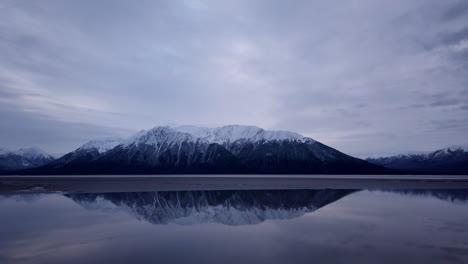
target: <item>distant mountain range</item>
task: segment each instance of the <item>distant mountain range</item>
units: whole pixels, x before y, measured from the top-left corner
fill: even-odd
[[[36,147],[32,147],[30,148],[24,148],[17,150],[11,150],[0,148],[0,170],[16,170],[39,167],[49,163],[56,158]]]
[[[364,160],[352,157],[312,139],[293,132],[285,131],[270,131],[254,126],[231,125],[215,128],[208,128],[191,126],[171,127],[163,126],[155,127],[149,130],[143,130],[128,138],[110,138],[90,141],[73,151],[57,159],[36,148],[14,152],[2,151],[0,157],[0,169],[7,173],[24,174],[238,174],[389,174],[412,173],[436,173],[463,174],[468,172],[468,153],[462,148],[450,148],[427,154],[408,154],[391,157],[371,158]]]
[[[189,126],[184,126],[172,128],[165,126],[142,131],[128,138],[113,138],[91,141],[58,159],[38,168],[25,170],[17,172],[23,174],[233,174],[237,173],[260,174],[363,174],[384,173],[388,172],[384,168],[350,156],[316,141],[293,132],[283,131],[269,131],[253,126],[230,125],[216,128],[208,128]]]
[[[459,147],[450,147],[442,149],[427,153],[419,153],[403,154],[387,157],[367,158],[366,160],[371,163],[389,168],[407,172],[422,173],[451,174],[468,174],[468,153],[467,148]]]

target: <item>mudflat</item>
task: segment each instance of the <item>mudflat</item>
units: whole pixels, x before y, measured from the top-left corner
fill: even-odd
[[[76,193],[129,192],[195,190],[247,190],[302,189],[464,189],[468,188],[468,176],[458,175],[161,175],[155,176],[141,175],[123,176],[117,175],[95,176],[62,176],[0,176],[0,193],[10,194],[15,193],[44,193],[53,192]]]

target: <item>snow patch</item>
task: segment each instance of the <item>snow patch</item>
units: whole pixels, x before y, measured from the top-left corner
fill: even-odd
[[[81,146],[78,150],[85,150],[96,149],[99,153],[103,153],[111,149],[112,149],[123,142],[124,140],[121,138],[115,137],[111,137],[113,138],[107,138],[95,140],[92,140]]]
[[[181,126],[174,128],[177,131],[189,133],[196,137],[201,138],[209,142],[222,144],[225,143],[231,143],[241,139],[256,142],[264,140],[267,141],[278,141],[282,140],[299,141],[303,142],[307,140],[311,140],[297,133],[286,131],[270,131],[254,126],[229,125],[224,127],[211,128],[192,126]]]
[[[0,146],[0,155],[5,155],[10,154],[13,152],[10,150],[5,148],[1,148]]]
[[[414,151],[406,153],[402,153],[397,155],[391,156],[380,156],[376,155],[370,156],[365,160],[380,160],[384,159],[388,160],[405,159],[415,159],[413,158],[423,159],[442,158],[453,154],[453,152],[460,151],[468,152],[468,146],[464,145],[453,145],[448,147],[440,149],[433,151]]]
[[[14,153],[25,158],[30,159],[46,158],[49,159],[53,157],[41,149],[37,147],[33,146],[33,147],[26,148],[22,148],[14,152]]]
[[[148,130],[143,130],[123,142],[124,146],[145,144],[148,145],[157,145],[161,143],[174,144],[185,142],[195,142],[201,139],[188,133],[177,131],[170,127],[166,126],[158,126]]]

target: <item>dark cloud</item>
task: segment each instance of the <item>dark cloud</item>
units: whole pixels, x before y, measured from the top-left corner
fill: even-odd
[[[434,125],[436,129],[459,129],[464,130],[468,129],[468,119],[464,118],[466,119],[457,119],[437,120],[433,120],[432,122]]]
[[[442,36],[441,38],[443,43],[447,45],[459,44],[460,42],[464,40],[468,40],[468,27],[467,27],[452,33],[448,33]]]
[[[447,2],[435,0],[398,1],[296,1],[289,3],[278,1],[225,1],[201,0],[167,1],[71,1],[7,1],[0,2],[0,111],[2,119],[2,143],[11,146],[39,145],[47,150],[68,151],[89,138],[164,125],[192,124],[212,126],[228,124],[252,124],[271,129],[295,130],[351,154],[356,154],[423,149],[427,150],[445,145],[463,143],[460,128],[445,126],[440,133],[433,131],[435,124],[461,119],[465,111],[445,111],[451,106],[465,106],[463,95],[467,91],[468,47],[466,40],[468,19],[466,1],[458,0]],[[372,135],[370,140],[349,135]],[[385,135],[397,135],[390,141]]]
[[[462,17],[466,17],[468,14],[468,3],[465,1],[457,1],[456,3],[451,6],[443,13],[442,18],[444,20],[453,20]]]
[[[127,136],[137,131],[130,129],[123,129],[117,126],[109,127],[80,123],[67,122],[55,120],[37,113],[25,112],[17,111],[13,112],[12,111],[0,111],[0,118],[2,121],[2,129],[0,129],[0,146],[14,149],[17,148],[32,146],[37,146],[55,153],[61,153],[68,150],[73,150],[89,140],[102,137],[121,136]]]
[[[444,99],[436,101],[430,104],[430,106],[446,106],[457,105],[461,102],[460,101],[459,99],[452,98],[450,99]]]
[[[409,108],[423,108],[427,106],[424,104],[412,104],[407,107]]]
[[[467,111],[468,111],[468,103],[467,105],[461,106],[460,109]]]

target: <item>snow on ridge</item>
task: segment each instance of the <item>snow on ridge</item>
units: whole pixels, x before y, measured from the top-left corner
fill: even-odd
[[[454,152],[460,151],[467,152],[467,148],[463,146],[458,146],[458,145],[456,146],[450,146],[445,148],[439,149],[428,154],[427,155],[427,156],[442,157],[450,155]]]
[[[468,152],[468,146],[466,145],[451,145],[451,146],[434,150],[435,151],[412,151],[395,155],[384,156],[380,155],[372,155],[366,158],[366,160],[379,159],[385,159],[406,158],[412,158],[417,157],[422,158],[426,158],[434,156],[440,156],[449,155],[451,151],[452,152],[454,151],[461,150],[465,152]]]
[[[111,137],[107,138],[99,139],[89,141],[77,149],[80,150],[84,150],[95,149],[100,153],[106,152],[107,151],[115,147],[123,142],[123,139],[118,137]]]
[[[125,146],[144,144],[151,145],[157,145],[158,143],[165,142],[170,144],[174,143],[203,141],[207,143],[231,143],[240,139],[244,139],[255,142],[264,140],[268,141],[281,140],[285,140],[305,142],[313,142],[313,140],[294,132],[286,131],[273,131],[265,130],[259,127],[254,126],[230,125],[219,127],[211,128],[185,125],[173,128],[166,126],[157,126],[147,130],[143,130],[127,138],[112,138],[92,140],[81,146],[79,149],[96,149],[101,153],[105,152],[121,144]]]
[[[14,152],[16,154],[30,159],[41,158],[51,158],[52,156],[41,149],[37,147],[33,146],[33,147],[26,148],[22,148]]]
[[[62,153],[53,153],[49,154],[52,158],[57,159],[61,158],[62,157],[68,153],[64,153],[60,152]]]
[[[35,146],[31,147],[25,148],[21,148],[17,150],[12,150],[0,147],[0,155],[7,155],[9,154],[16,155],[27,158],[27,159],[46,158],[51,158],[52,156],[46,152],[39,148]]]
[[[254,126],[229,125],[215,128],[192,126],[187,125],[173,128],[166,126],[157,126],[148,130],[143,130],[128,138],[121,142],[125,147],[133,144],[140,145],[138,144],[156,145],[161,142],[172,143],[205,141],[207,143],[217,143],[221,144],[226,143],[231,143],[240,139],[246,139],[254,142],[264,140],[268,141],[279,140],[295,140],[302,141],[311,140],[297,133],[286,131],[270,131]]]
[[[231,125],[221,127],[211,128],[192,126],[181,126],[174,128],[175,130],[188,133],[214,143],[231,143],[240,139],[246,139],[254,142],[264,140],[268,141],[281,140],[293,140],[304,141],[308,139],[297,133],[288,131],[270,131],[254,126]]]
[[[0,147],[0,155],[6,155],[12,153],[12,151],[8,149]]]
[[[124,146],[128,146],[134,144],[138,145],[139,144],[156,145],[161,142],[172,143],[191,142],[195,142],[200,139],[191,134],[175,130],[168,126],[157,126],[148,130],[143,130],[139,132],[133,136],[123,141]]]
[[[464,152],[468,152],[468,145],[452,145],[446,148],[447,149],[452,150],[452,151],[460,149],[464,151]]]

